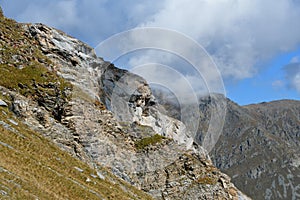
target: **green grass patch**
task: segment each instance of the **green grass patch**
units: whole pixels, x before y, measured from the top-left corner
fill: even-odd
[[[151,145],[154,145],[162,142],[164,138],[165,139],[166,139],[165,137],[158,134],[157,134],[153,135],[154,136],[144,138],[135,142],[135,147],[139,150],[141,150]]]
[[[49,87],[53,85],[59,94],[64,95],[63,91],[68,88],[72,88],[72,85],[52,72],[49,71],[46,67],[42,66],[38,63],[34,65],[27,66],[21,69],[17,69],[16,67],[3,64],[0,65],[0,74],[1,78],[0,81],[0,85],[12,90],[16,91],[25,96],[35,96],[39,89],[39,92],[45,92],[52,96],[55,95]]]
[[[40,92],[46,93],[51,90],[48,88],[50,84],[57,86],[57,92],[63,95],[65,90],[68,88],[73,88],[71,84],[60,77],[52,70],[50,70],[54,65],[42,52],[41,48],[36,40],[28,33],[23,29],[22,25],[10,19],[4,17],[0,17],[0,85],[12,90],[14,90],[26,96],[34,96],[37,92],[37,90],[43,90]],[[54,95],[50,93],[49,95]]]

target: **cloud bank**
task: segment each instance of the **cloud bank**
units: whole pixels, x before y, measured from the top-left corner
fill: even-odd
[[[178,0],[166,0],[162,9],[150,17],[150,19],[139,26],[150,26],[167,27],[179,31],[188,35],[198,41],[211,54],[218,65],[224,77],[241,79],[253,76],[259,69],[260,64],[275,55],[279,53],[292,50],[300,44],[300,28],[299,24],[300,14],[300,8],[299,1],[289,0],[280,0],[276,1],[268,0],[263,1],[259,0],[244,1],[238,0],[218,1],[202,0],[203,1],[193,0],[184,1]]]
[[[220,1],[204,0],[164,0],[160,1],[140,0],[122,0],[114,2],[106,0],[54,0],[50,1],[42,0],[20,0],[10,1],[0,0],[6,14],[20,21],[27,22],[42,22],[58,28],[95,46],[103,40],[116,33],[136,27],[160,27],[172,29],[185,34],[195,40],[205,48],[213,58],[220,70],[223,77],[228,80],[239,80],[254,76],[261,68],[264,62],[281,53],[292,51],[300,45],[300,2],[296,0],[224,0]],[[152,62],[172,65],[173,60],[168,56],[160,56],[158,52],[147,52],[143,56],[130,58],[128,64],[132,67]],[[294,65],[285,68],[291,84],[295,88],[299,90],[299,78],[290,71],[300,68]]]

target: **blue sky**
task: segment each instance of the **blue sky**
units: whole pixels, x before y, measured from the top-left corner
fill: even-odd
[[[54,0],[50,1],[42,0],[0,0],[0,4],[6,16],[15,19],[20,22],[41,22],[62,30],[94,47],[102,41],[119,32],[138,27],[159,27],[171,29],[182,33],[195,40],[204,47],[216,63],[223,77],[227,96],[241,105],[280,99],[300,99],[300,2],[293,0],[279,0],[275,1],[269,0],[228,0],[221,1],[201,0],[189,0],[185,1],[175,0],[152,1],[148,0],[121,0],[117,1],[99,0]],[[118,67],[132,68],[129,61]],[[152,54],[152,59],[159,63],[158,54]],[[143,60],[144,63],[150,60]]]
[[[300,100],[300,96],[299,85],[291,84],[291,78],[286,72],[284,68],[291,63],[293,59],[297,58],[300,54],[300,47],[299,49],[288,53],[284,53],[276,56],[265,63],[266,67],[262,71],[258,73],[253,77],[244,79],[237,82],[229,82],[226,84],[227,96],[242,105],[254,103],[265,102],[276,100],[285,99],[293,99]],[[299,72],[299,65],[294,68]]]

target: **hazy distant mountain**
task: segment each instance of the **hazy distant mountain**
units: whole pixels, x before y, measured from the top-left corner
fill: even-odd
[[[240,106],[230,100],[218,95],[214,94],[210,96],[199,98],[199,104],[200,116],[198,134],[195,139],[200,145],[207,131],[211,114],[217,111],[217,107],[223,106],[227,109],[226,118],[222,133],[216,145],[210,153],[212,160],[216,167],[220,169],[231,177],[234,184],[249,196],[255,199],[291,199],[295,200],[300,198],[300,114],[300,101],[289,100],[285,100],[256,104],[245,106]],[[180,119],[180,104],[169,96],[166,99],[160,91],[155,91],[154,93],[158,100],[166,109],[168,113],[176,118]]]

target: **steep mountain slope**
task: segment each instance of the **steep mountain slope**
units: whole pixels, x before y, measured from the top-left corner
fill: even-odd
[[[228,106],[225,128],[221,137],[213,152],[211,153],[213,160],[217,167],[221,169],[232,177],[234,182],[250,196],[255,199],[299,199],[298,187],[300,187],[299,166],[299,155],[300,111],[300,102],[294,101],[282,101],[266,103],[241,107],[229,101]]]
[[[39,47],[24,31],[20,25],[9,19],[4,18],[1,15],[0,20],[1,27],[0,36],[1,51],[0,56],[0,159],[0,199],[145,199],[152,199],[150,196],[126,183],[113,175],[106,169],[96,164],[92,166],[73,157],[68,153],[59,148],[49,140],[43,137],[40,132],[32,130],[38,128],[33,126],[49,126],[44,114],[51,116],[51,120],[59,120],[59,113],[60,109],[69,97],[66,93],[72,86],[54,73],[47,69],[45,63],[50,63],[45,56],[41,54]],[[41,123],[33,125],[30,121],[26,121],[28,112],[32,112],[34,117],[40,120]],[[28,110],[23,112],[22,107],[28,104],[33,106]],[[57,130],[57,134],[64,135]]]
[[[199,121],[199,129],[195,141],[201,144],[207,132],[212,112],[217,112],[217,107],[224,106],[223,110],[227,109],[225,122],[221,136],[211,152],[210,155],[215,166],[227,174],[231,176],[232,180],[241,190],[254,199],[291,199],[295,200],[300,198],[300,149],[299,145],[300,137],[300,101],[286,100],[250,105],[242,107],[231,101],[219,95],[210,95],[212,96],[199,98],[199,107],[201,119]],[[165,107],[172,108],[172,115],[180,120],[180,105],[172,103],[173,101],[160,100]]]
[[[198,145],[193,146],[183,123],[159,112],[156,102],[146,81],[140,77],[119,69],[97,57],[91,48],[78,40],[67,35],[58,30],[39,24],[20,24],[1,16],[0,97],[3,105],[0,124],[1,172],[1,198],[18,198],[24,195],[52,199],[90,199],[94,198],[115,199],[148,199],[152,198],[127,183],[147,192],[153,197],[159,199],[234,199],[243,198],[243,194],[230,182],[230,178],[215,168],[206,152]]]

